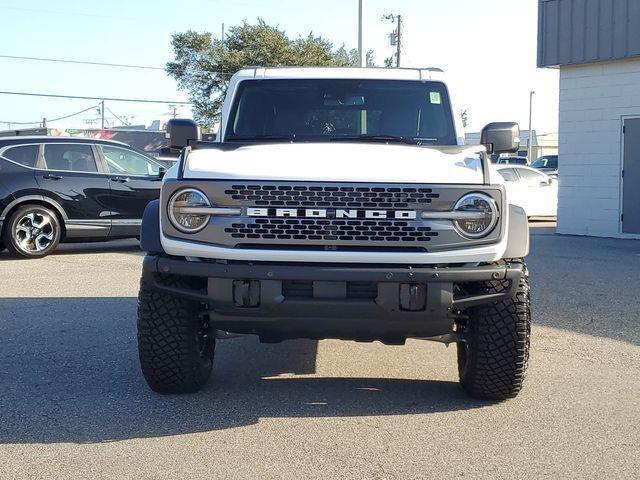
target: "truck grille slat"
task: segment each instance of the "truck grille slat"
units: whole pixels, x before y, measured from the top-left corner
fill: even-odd
[[[403,221],[381,221],[377,222],[364,220],[349,220],[289,219],[270,219],[259,219],[246,223],[234,223],[230,228],[225,228],[225,232],[237,239],[262,239],[285,240],[366,241],[405,242],[428,242],[433,237],[438,236],[438,232],[433,232],[429,227],[413,225],[409,222]]]
[[[354,208],[407,208],[412,204],[422,205],[430,203],[441,196],[430,188],[396,187],[354,187],[286,185],[282,186],[264,185],[232,185],[230,189],[226,189],[224,193],[234,200],[250,202],[257,206],[278,207],[306,207],[339,208],[349,207]]]

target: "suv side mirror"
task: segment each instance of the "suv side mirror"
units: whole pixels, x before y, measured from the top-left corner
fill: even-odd
[[[199,125],[195,121],[188,119],[172,119],[167,122],[166,129],[166,135],[169,140],[169,147],[172,149],[181,149],[189,145],[190,143],[201,140],[201,134]]]
[[[520,146],[520,129],[518,124],[513,122],[497,122],[491,123],[484,127],[481,134],[481,144],[485,146],[489,154],[514,153],[518,151]]]

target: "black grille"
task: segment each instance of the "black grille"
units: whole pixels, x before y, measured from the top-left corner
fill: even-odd
[[[224,190],[233,200],[244,201],[256,206],[275,207],[307,207],[340,208],[348,207],[357,208],[407,208],[413,205],[429,204],[434,199],[439,198],[439,194],[435,193],[429,188],[395,187],[321,186],[311,186],[289,185],[280,186],[270,185],[232,185],[232,189]]]
[[[412,225],[411,222],[391,220],[380,221],[364,220],[309,219],[270,219],[257,219],[248,223],[235,223],[225,230],[232,238],[241,239],[291,240],[358,241],[405,242],[428,242],[433,237],[438,236],[438,232],[432,232],[430,227]]]
[[[346,289],[345,293],[347,299],[368,300],[375,299],[378,295],[378,291],[377,284],[373,282],[360,282],[352,281],[346,283]],[[293,280],[282,282],[282,293],[285,298],[305,298],[309,299],[314,297],[312,281],[306,281]]]

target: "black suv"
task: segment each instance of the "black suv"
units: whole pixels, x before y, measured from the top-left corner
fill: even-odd
[[[95,241],[119,238],[139,237],[142,215],[147,204],[159,197],[161,179],[166,169],[152,158],[122,143],[88,138],[32,137],[0,137],[0,229],[1,235],[0,250],[7,248],[13,253],[29,258],[42,257],[52,252],[60,241]]]

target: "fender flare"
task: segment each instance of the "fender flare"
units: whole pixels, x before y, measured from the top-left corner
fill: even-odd
[[[529,254],[530,246],[530,234],[528,221],[526,212],[522,207],[509,204],[509,216],[508,239],[507,248],[503,257],[508,259],[515,258],[524,258]]]
[[[152,200],[146,207],[143,216],[140,237],[140,245],[141,249],[149,254],[154,254],[165,253],[161,243],[160,232],[160,200]]]

